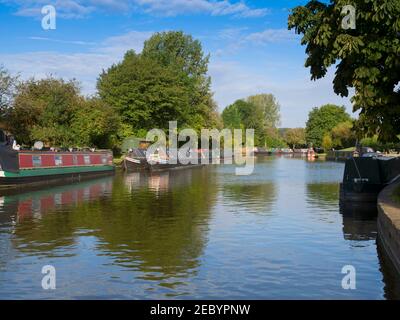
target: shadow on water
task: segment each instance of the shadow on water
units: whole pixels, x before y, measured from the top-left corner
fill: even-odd
[[[361,203],[356,204],[348,203],[340,203],[340,213],[342,214],[343,222],[343,232],[345,240],[355,240],[359,241],[366,240],[376,240],[377,236],[377,210],[376,205],[368,203],[369,204]]]
[[[379,237],[378,237],[377,241],[378,255],[380,262],[380,270],[383,276],[385,298],[389,300],[400,300],[400,278],[399,271],[397,270],[388,256],[385,250]]]
[[[377,254],[379,261],[380,271],[382,275],[384,286],[384,298],[391,300],[400,300],[400,275],[388,256],[382,244],[378,233],[377,224],[377,219],[378,213],[376,205],[369,203],[360,203],[356,204],[346,203],[341,203],[340,207],[343,218],[343,232],[345,240],[368,241],[372,240],[377,242]]]

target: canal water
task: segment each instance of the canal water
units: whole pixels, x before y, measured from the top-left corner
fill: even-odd
[[[233,166],[215,166],[151,175],[135,173],[127,175],[118,172],[115,176],[68,185],[19,192],[3,191],[0,200],[0,299],[255,299],[399,299],[399,279],[377,241],[376,211],[372,208],[339,208],[339,183],[342,178],[344,167],[342,163],[324,162],[275,157],[259,157],[252,176],[236,176]],[[42,289],[42,268],[47,265],[54,266],[56,273],[56,290]],[[342,289],[342,267],[352,265],[356,271],[356,290]]]

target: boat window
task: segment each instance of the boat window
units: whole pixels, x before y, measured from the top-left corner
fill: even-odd
[[[78,165],[78,159],[77,155],[73,155],[73,165]]]
[[[86,165],[91,164],[90,157],[89,155],[84,155],[84,162]]]
[[[62,156],[60,155],[56,155],[55,158],[55,165],[57,166],[61,166],[63,165]]]
[[[103,164],[107,164],[107,156],[103,155],[102,158],[102,162]]]
[[[42,164],[41,156],[32,156],[32,162],[34,167],[40,167]]]

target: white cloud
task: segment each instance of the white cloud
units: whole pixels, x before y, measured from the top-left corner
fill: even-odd
[[[208,14],[216,16],[222,16],[229,15],[242,18],[253,18],[265,16],[269,11],[267,8],[250,8],[244,1],[218,0],[52,0],[0,0],[1,3],[12,4],[18,6],[17,14],[23,16],[40,16],[40,10],[42,6],[50,4],[55,6],[58,16],[65,18],[82,18],[97,10],[101,11],[130,12],[137,10],[147,12],[145,13],[161,16],[172,16],[192,14]]]
[[[291,41],[296,40],[299,36],[297,35],[292,31],[285,29],[267,29],[261,32],[253,33],[252,33],[246,36],[244,39],[247,42],[251,42],[257,44],[262,44],[282,42]]]
[[[0,61],[13,73],[19,73],[24,80],[31,77],[39,78],[43,78],[50,75],[67,79],[71,79],[75,78],[81,82],[82,88],[84,94],[91,94],[95,93],[96,85],[96,80],[102,70],[107,68],[121,60],[125,52],[131,48],[138,52],[142,50],[144,41],[151,36],[152,32],[143,32],[133,31],[122,35],[105,39],[98,47],[91,48],[87,53],[65,53],[47,51],[35,52],[28,52],[13,54],[0,54]],[[67,41],[49,38],[31,37],[32,40],[41,41],[49,41],[67,43],[81,45],[92,45],[81,41]]]
[[[332,87],[332,81],[333,69],[331,69],[326,78],[319,80],[315,82],[310,80],[309,71],[300,65],[298,69],[293,70],[289,67],[280,71],[291,76],[279,80],[273,77],[273,71],[268,68],[261,68],[255,69],[244,66],[234,61],[212,60],[209,68],[213,83],[213,89],[215,93],[215,98],[219,104],[220,110],[238,100],[254,94],[265,93],[271,93],[275,95],[281,106],[282,122],[282,127],[295,127],[304,126],[308,116],[308,112],[314,107],[317,107],[328,103],[332,103],[346,106],[349,113],[351,113],[352,109],[350,100],[346,98],[341,98],[334,93]]]
[[[261,17],[266,15],[270,10],[264,8],[260,9],[252,9],[246,5],[243,1],[233,3],[230,1],[224,0],[220,1],[200,0],[135,0],[140,6],[144,7],[146,12],[156,14],[170,16],[175,16],[180,14],[195,13],[206,13],[217,16],[228,15],[233,15],[239,17]]]
[[[58,43],[69,44],[78,45],[91,46],[96,44],[93,42],[89,42],[77,40],[63,40],[50,38],[44,37],[40,37],[32,36],[27,38],[31,40],[45,41]]]

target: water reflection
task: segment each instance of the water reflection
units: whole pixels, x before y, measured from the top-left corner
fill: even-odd
[[[120,265],[127,268],[139,269],[144,272],[140,277],[144,279],[157,280],[166,279],[170,277],[181,277],[196,271],[199,264],[199,257],[207,240],[207,227],[210,216],[210,210],[216,200],[214,178],[207,171],[195,169],[149,175],[144,173],[136,173],[117,178],[113,192],[113,202],[95,212],[95,215],[103,216],[105,212],[113,212],[112,222],[105,219],[94,219],[101,222],[90,227],[101,229],[102,249],[109,254],[117,258],[115,262]],[[118,179],[124,179],[124,184],[119,183]],[[125,201],[126,196],[134,201]]]
[[[339,184],[336,182],[332,183],[307,183],[307,199],[310,204],[318,205],[320,207],[327,207],[332,208],[332,204],[336,206],[338,202],[339,188]]]
[[[345,240],[353,240],[360,241],[375,240],[377,237],[377,208],[368,204],[363,204],[361,203],[357,204],[343,203],[340,207],[340,211],[342,215],[343,219],[343,232]]]
[[[339,183],[343,170],[343,164],[306,161],[281,157],[257,158],[254,175],[237,177],[233,166],[212,166],[190,170],[165,172],[155,174],[135,173],[81,183],[15,194],[8,193],[0,196],[0,298],[148,298],[163,299],[172,297],[214,299],[316,298],[382,298],[385,286],[385,297],[398,297],[399,288],[376,247],[376,217],[364,213],[358,208],[339,209]],[[356,291],[341,290],[341,268],[347,264],[354,264],[363,276]],[[56,265],[58,277],[56,292],[49,293],[40,289],[41,267],[45,264]]]
[[[97,256],[106,258],[105,265],[113,265],[133,272],[137,280],[155,281],[157,285],[172,288],[185,285],[182,280],[196,274],[200,258],[207,239],[208,223],[211,208],[215,202],[216,195],[214,178],[206,171],[198,169],[148,175],[144,173],[135,173],[127,176],[119,175],[114,178],[29,193],[5,199],[8,212],[14,212],[16,217],[11,240],[14,249],[24,253],[49,258],[82,256],[82,249],[86,252],[95,251]],[[184,294],[183,289],[175,295]]]

